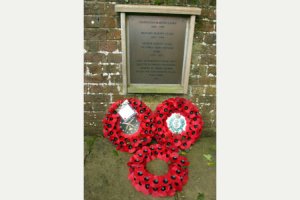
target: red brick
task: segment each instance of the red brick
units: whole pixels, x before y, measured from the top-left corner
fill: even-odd
[[[99,47],[99,41],[85,40],[84,43],[84,47],[86,51],[91,52],[98,52],[100,48]]]
[[[116,20],[114,17],[100,17],[100,27],[103,28],[116,28],[117,25]]]
[[[110,100],[110,96],[105,94],[99,94],[93,95],[85,94],[84,97],[84,102],[109,102]]]
[[[121,63],[122,61],[122,55],[120,54],[110,54],[112,53],[108,54],[107,58],[107,62],[112,63]]]
[[[92,15],[88,15],[90,16],[84,16],[84,27],[87,28],[96,28],[100,27],[100,17],[98,16]]]
[[[89,85],[89,89],[90,93],[119,93],[117,87],[118,86],[113,86],[105,85],[101,86],[95,85]]]
[[[89,112],[85,111],[84,114],[84,123],[85,127],[95,127],[95,124],[97,128],[98,127],[102,126],[102,120],[105,115],[105,112],[101,111],[103,112]],[[100,132],[102,131],[97,130]]]
[[[104,72],[109,73],[115,73],[119,72],[121,75],[121,66],[119,65],[99,65],[96,63],[91,64],[85,65],[85,73],[89,72],[89,74],[94,75],[98,75],[104,73]]]
[[[104,29],[87,28],[85,28],[84,31],[84,39],[87,40],[106,40],[106,32],[108,32]]]
[[[116,41],[108,40],[110,41],[106,41],[100,42],[100,50],[103,51],[113,52],[114,51],[118,48],[118,42]]]
[[[113,4],[106,3],[105,6],[105,10],[104,10],[106,15],[109,16],[114,16],[118,13],[115,12],[115,5]]]
[[[85,2],[84,5],[84,15],[99,15],[104,14],[104,3],[94,2]]]
[[[87,83],[101,83],[108,82],[107,77],[108,76],[103,76],[101,73],[100,75],[84,76],[84,82]]]
[[[106,56],[104,54],[96,53],[88,53],[90,52],[84,54],[84,61],[87,62],[95,62],[93,63],[97,62],[95,63],[102,62],[106,62]]]
[[[215,9],[202,9],[201,13],[201,17],[204,18],[210,19],[211,20],[215,20],[216,18],[216,16]]]
[[[97,103],[91,102],[88,102],[84,103],[84,110],[87,111],[106,111],[107,109],[107,104],[103,103],[101,103],[95,102]]]
[[[207,21],[203,21],[202,19],[200,26],[200,30],[206,32],[211,32],[215,31],[215,23],[213,22]]]
[[[106,38],[109,40],[120,40],[121,38],[121,30],[117,29],[109,29],[107,32]]]
[[[85,73],[86,75],[87,71],[91,74],[93,75],[100,74],[103,72],[102,68],[101,66],[96,64],[91,64],[93,65],[85,65]]]

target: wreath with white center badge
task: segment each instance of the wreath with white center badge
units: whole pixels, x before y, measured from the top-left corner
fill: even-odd
[[[151,142],[152,138],[152,130],[153,122],[152,111],[141,101],[137,99],[133,98],[128,98],[130,99],[120,100],[112,104],[108,110],[107,114],[103,120],[103,131],[104,137],[108,138],[116,146],[117,150],[132,153],[136,151],[139,148],[146,145]]]
[[[158,105],[154,114],[154,121],[153,132],[155,132],[154,136],[156,140],[159,144],[165,145],[173,150],[180,149],[182,150],[189,149],[192,144],[200,137],[204,123],[197,107],[190,101],[184,98],[177,97],[175,98],[170,98],[164,101]]]

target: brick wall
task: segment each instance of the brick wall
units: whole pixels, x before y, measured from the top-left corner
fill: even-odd
[[[84,0],[84,46],[85,50],[84,55],[84,127],[85,135],[94,135],[102,132],[102,126],[101,122],[108,107],[115,101],[124,97],[137,97],[146,103],[150,108],[154,110],[157,104],[170,97],[181,96],[189,99],[198,106],[203,117],[205,124],[203,132],[203,136],[212,136],[215,134],[216,122],[216,13],[215,0],[135,0],[110,1],[106,0]],[[192,6],[202,8],[202,15],[196,17],[195,31],[194,36],[188,94],[186,95],[165,95],[133,94],[125,96],[121,94],[122,90],[121,53],[121,41],[120,18],[118,14],[114,12],[114,7],[116,3],[129,4],[148,4],[176,6]]]

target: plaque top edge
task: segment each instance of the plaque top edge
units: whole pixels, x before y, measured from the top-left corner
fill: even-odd
[[[150,13],[165,14],[194,15],[201,15],[201,8],[195,7],[190,7],[170,6],[163,6],[143,5],[133,5],[121,4],[117,4],[115,7],[115,11],[117,12],[121,12],[144,13]]]

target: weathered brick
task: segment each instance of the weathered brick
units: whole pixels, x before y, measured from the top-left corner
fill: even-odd
[[[211,20],[215,20],[216,18],[216,16],[215,9],[207,8],[203,8],[201,12],[201,16],[202,18],[206,18]]]
[[[108,82],[113,83],[119,83],[123,80],[122,79],[121,75],[111,75],[107,76],[109,75],[104,76],[103,74],[98,74],[100,75],[84,76],[84,82],[87,83],[110,83]]]
[[[122,81],[122,75],[112,75],[111,78],[111,82],[114,83],[121,83]]]
[[[199,80],[199,84],[204,85],[215,85],[216,83],[216,77],[200,77]]]
[[[201,44],[204,40],[204,36],[205,34],[199,30],[201,28],[197,28],[196,30],[196,26],[194,32],[194,37],[193,41],[196,42],[200,42]]]
[[[90,93],[119,93],[118,88],[117,86],[103,85],[99,86],[101,85],[97,86],[99,85],[90,85],[88,86],[89,88]]]
[[[106,113],[102,111],[98,112],[93,112],[85,111],[84,114],[84,127],[85,129],[89,127],[102,127],[102,119],[104,118],[105,114]],[[98,129],[98,132],[100,133],[103,131],[100,129]]]
[[[104,3],[94,2],[85,2],[84,5],[84,15],[99,15],[104,14]]]
[[[93,64],[91,65],[85,65],[85,74],[90,74],[92,75],[101,74],[103,71],[101,66],[97,64]]]
[[[205,86],[192,86],[192,93],[195,94],[200,95],[200,96],[204,94],[205,94]]]
[[[105,14],[108,16],[114,16],[118,13],[115,12],[115,5],[113,4],[106,3],[105,6]]]
[[[116,64],[114,65],[104,65],[102,66],[103,70],[103,72],[112,73],[119,73],[117,72],[121,73],[121,68],[120,64]]]
[[[200,29],[202,31],[206,32],[210,32],[215,31],[215,23],[210,21],[205,21],[201,20]]]
[[[105,51],[112,52],[118,49],[118,42],[113,40],[110,40],[106,41],[100,42],[100,49],[101,51]]]
[[[109,102],[110,100],[110,96],[106,94],[99,94],[93,95],[85,94],[84,97],[84,102]]]
[[[95,102],[97,103],[91,102],[85,102],[84,105],[84,110],[87,111],[106,111],[108,107],[107,108],[107,104],[103,103],[101,103]]]
[[[191,99],[193,102],[204,103],[211,103],[216,102],[216,96],[202,96],[202,93],[192,93],[194,94],[191,98]]]
[[[85,94],[88,93],[89,89],[90,88],[86,85],[84,85],[84,92]]]
[[[210,86],[206,87],[206,91],[205,89],[206,95],[216,95],[216,87],[213,87]]]
[[[106,77],[101,74],[100,75],[84,76],[84,82],[87,83],[101,83],[108,82],[107,77]]]
[[[84,61],[87,62],[96,62],[94,63],[102,62],[106,62],[106,56],[103,54],[97,53],[93,53],[87,52],[89,53],[85,53],[84,56]]]
[[[212,74],[212,75],[216,76],[216,67],[208,67],[208,71],[207,72],[208,74]]]
[[[84,43],[84,47],[86,51],[91,52],[98,52],[100,49],[99,45],[99,41],[85,40]]]
[[[112,99],[113,97],[112,102],[115,102],[121,99],[128,98],[136,98],[141,99],[143,95],[135,94],[128,94],[126,95],[114,95],[113,94]]]
[[[216,46],[210,45],[208,46],[207,47],[207,52],[205,53],[209,54],[216,55]]]
[[[107,35],[106,36],[108,40],[120,40],[121,38],[121,30],[117,29],[110,29],[107,31]]]
[[[107,30],[103,29],[87,28],[85,28],[84,31],[84,39],[87,40],[106,40],[106,34]]]
[[[191,67],[190,71],[190,75],[200,75],[202,77],[207,75],[207,66],[205,65],[195,65]],[[195,78],[198,79],[200,78]]]
[[[84,16],[84,27],[87,28],[96,28],[100,27],[100,16],[96,15],[86,15],[88,16]]]
[[[199,78],[193,77],[189,77],[189,85],[193,86],[194,85],[199,85],[200,83]]]
[[[122,55],[120,54],[110,54],[112,53],[108,54],[107,58],[107,62],[112,63],[121,63],[122,61]]]
[[[209,47],[206,45],[201,44],[203,43],[198,42],[194,42],[193,45],[193,53],[196,53],[203,54],[207,53]]]
[[[191,63],[195,65],[199,64],[200,63],[200,59],[201,57],[199,53],[195,53],[193,52],[192,54]]]
[[[202,56],[201,54],[200,63],[200,64],[205,65],[215,65],[216,63],[216,57],[215,55],[203,54]]]
[[[105,73],[120,73],[121,75],[121,66],[119,65],[104,65],[92,64],[90,65],[85,65],[85,73],[89,72],[88,73],[88,74],[95,75]]]
[[[206,34],[204,38],[204,42],[208,44],[215,44],[216,42],[216,34],[214,33],[210,33],[212,34]]]
[[[100,24],[100,27],[103,28],[116,28],[117,24],[116,19],[113,17],[100,17],[100,22],[99,20]]]

